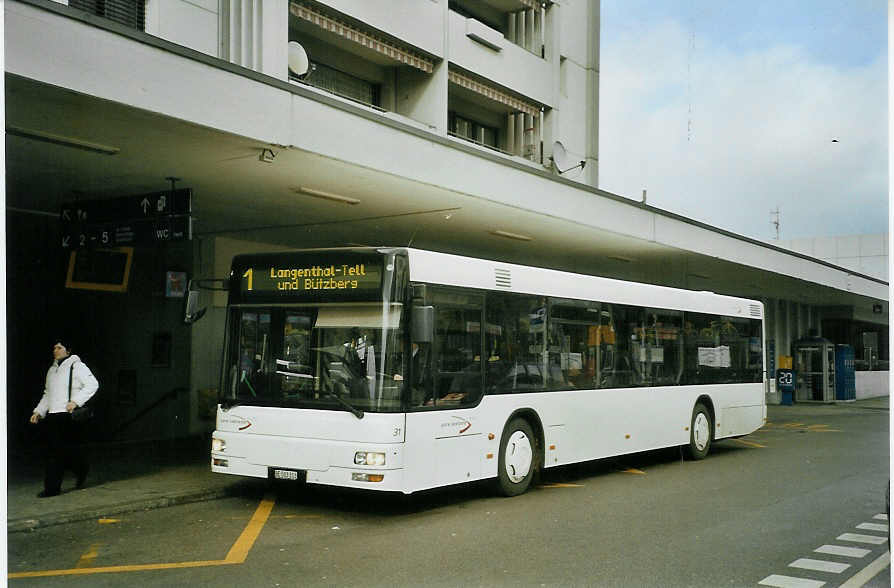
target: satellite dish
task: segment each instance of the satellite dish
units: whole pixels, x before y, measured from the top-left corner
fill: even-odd
[[[559,175],[561,175],[573,169],[580,168],[582,171],[586,163],[586,160],[580,160],[576,162],[572,162],[563,144],[556,140],[553,145],[553,152],[552,156],[553,168]]]
[[[301,44],[295,41],[290,41],[288,55],[288,67],[291,74],[298,77],[305,75],[309,71],[310,63],[307,53]]]

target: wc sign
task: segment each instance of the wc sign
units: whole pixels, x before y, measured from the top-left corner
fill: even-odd
[[[192,231],[191,206],[192,189],[184,188],[101,200],[79,201],[63,205],[60,212],[61,244],[64,249],[75,249],[83,247],[112,247],[168,241],[190,240]]]

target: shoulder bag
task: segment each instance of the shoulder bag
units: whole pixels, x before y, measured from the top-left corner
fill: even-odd
[[[71,412],[71,418],[73,422],[79,422],[77,423],[85,422],[91,419],[94,415],[93,407],[89,406],[89,402],[84,405],[74,408]],[[69,403],[71,400],[71,392],[74,362],[70,367],[70,372],[68,392]]]

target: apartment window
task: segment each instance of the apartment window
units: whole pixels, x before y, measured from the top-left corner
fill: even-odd
[[[449,112],[449,121],[450,133],[458,137],[466,139],[491,148],[498,149],[498,144],[499,133],[496,127],[485,125],[459,115],[454,112]]]
[[[145,22],[146,4],[145,0],[69,0],[69,6],[115,22],[130,28],[145,30]]]
[[[367,105],[381,107],[381,89],[379,85],[328,66],[317,62],[312,62],[309,72],[303,79],[296,78],[310,85]]]

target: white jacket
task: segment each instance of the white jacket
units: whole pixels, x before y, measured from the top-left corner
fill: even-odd
[[[83,406],[94,394],[98,389],[99,385],[97,380],[88,367],[80,359],[77,355],[70,355],[60,363],[54,361],[47,373],[44,393],[40,401],[33,411],[43,418],[48,413],[59,413],[66,412],[66,405],[69,400],[69,374],[71,374],[71,400],[79,406]]]

